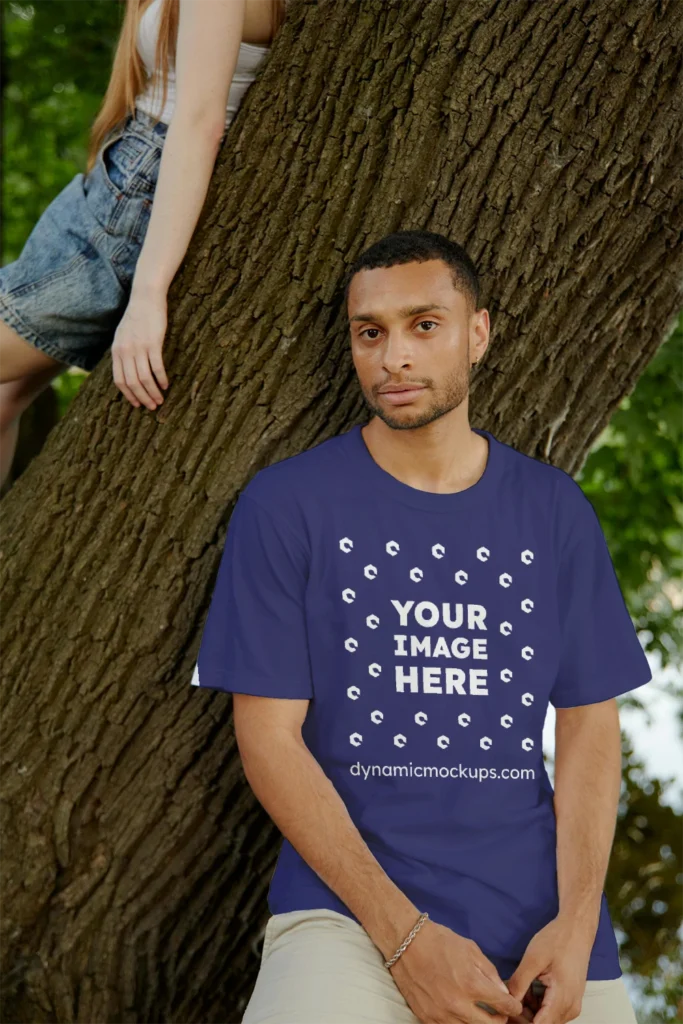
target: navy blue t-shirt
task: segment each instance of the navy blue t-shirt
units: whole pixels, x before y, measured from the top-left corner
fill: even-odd
[[[597,515],[578,484],[564,471],[519,452],[485,430],[475,430],[490,442],[486,470],[473,486],[451,494],[414,489],[378,466],[357,427],[257,472],[240,495],[233,512],[192,682],[200,687],[310,701],[302,730],[303,740],[337,790],[368,847],[395,884],[431,919],[475,941],[505,979],[513,973],[533,935],[558,914],[556,827],[552,789],[542,754],[542,731],[549,701],[558,709],[604,701],[647,683],[652,674],[626,607]],[[267,898],[271,913],[326,907],[358,920],[284,837]],[[616,939],[604,893],[587,976],[590,981],[621,976]]]

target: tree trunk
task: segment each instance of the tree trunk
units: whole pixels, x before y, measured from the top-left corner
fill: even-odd
[[[340,281],[346,265],[369,243],[398,228],[425,227],[459,240],[481,267],[495,334],[471,389],[472,420],[521,450],[573,472],[652,356],[681,301],[680,58],[683,29],[679,3],[662,0],[372,0],[311,3],[295,0],[270,56],[228,133],[195,238],[172,288],[169,333],[163,352],[171,387],[157,412],[133,408],[112,383],[111,358],[104,357],[38,455],[2,502],[3,689],[2,920],[3,1020],[22,1022],[239,1022],[258,969],[266,893],[281,838],[245,782],[234,738],[230,696],[189,686],[233,503],[253,472],[366,419],[350,356]]]

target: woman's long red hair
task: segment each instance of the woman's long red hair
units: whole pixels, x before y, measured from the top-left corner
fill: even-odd
[[[137,35],[140,19],[152,0],[126,0],[126,9],[121,31],[114,56],[112,71],[103,102],[91,128],[86,169],[90,170],[95,162],[96,156],[107,134],[128,114],[134,112],[136,96],[144,89],[146,81],[146,70],[137,49]],[[177,39],[179,8],[179,0],[161,0],[159,28],[155,57],[155,67],[161,77],[163,85],[162,108],[166,100],[168,81],[167,69],[172,62]],[[273,38],[284,20],[284,0],[272,0]]]

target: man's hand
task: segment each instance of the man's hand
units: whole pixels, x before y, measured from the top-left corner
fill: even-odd
[[[167,301],[165,295],[154,293],[137,294],[133,290],[126,310],[117,328],[111,349],[114,382],[135,408],[142,404],[154,411],[164,400],[157,383],[164,388],[169,387],[161,355],[167,324]]]
[[[533,980],[538,978],[546,987],[540,1009],[531,1019],[528,1015],[510,1016],[510,1024],[526,1024],[530,1019],[535,1024],[566,1024],[580,1015],[588,967],[594,936],[589,929],[579,933],[566,918],[558,916],[533,936],[517,969],[507,981],[507,986],[511,994],[521,999],[528,996],[528,991]]]
[[[511,1014],[519,1014],[522,1009],[521,999],[511,996],[493,964],[487,958],[476,943],[433,921],[428,919],[390,970],[398,988],[417,1017],[424,1024],[432,1024],[436,1021],[452,1024],[504,1024]],[[487,1004],[496,1013],[491,1013],[482,1007],[482,1003]]]

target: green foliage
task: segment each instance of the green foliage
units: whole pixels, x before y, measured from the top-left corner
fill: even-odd
[[[662,666],[682,664],[683,623],[683,314],[676,319],[670,334],[640,378],[632,394],[624,399],[590,454],[577,478],[601,519],[624,596],[637,627],[648,637],[646,651],[659,654]]]
[[[623,969],[647,981],[642,990],[654,996],[662,982],[663,957],[673,964],[680,961],[681,952],[677,932],[683,917],[683,866],[681,862],[681,816],[665,799],[666,781],[649,779],[641,761],[636,758],[628,737],[622,732],[623,770],[617,828],[605,886],[613,923],[623,936],[619,951]]]
[[[64,416],[70,404],[77,394],[88,375],[88,373],[76,367],[71,367],[52,381],[52,386],[57,393],[58,402],[59,420]]]

